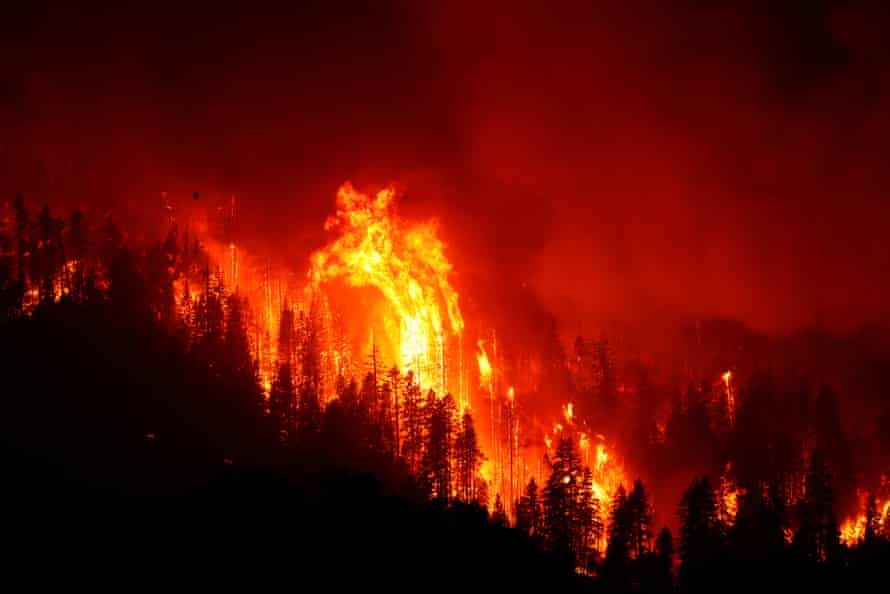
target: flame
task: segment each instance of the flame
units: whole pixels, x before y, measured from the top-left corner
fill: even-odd
[[[508,399],[512,402],[514,400],[515,396],[515,391],[513,386],[508,387],[507,395]]]
[[[486,351],[484,347],[484,342],[480,339],[477,343],[479,351],[477,354],[477,359],[480,375],[480,387],[490,391],[492,388],[492,368]]]
[[[840,538],[841,542],[849,546],[854,546],[865,538],[867,519],[864,510],[855,516],[847,518],[840,526]],[[880,500],[876,501],[878,514],[877,521],[877,527],[879,532],[886,531],[890,523],[890,499],[882,501]],[[864,493],[860,493],[861,507],[864,508],[866,498]]]
[[[605,465],[609,460],[609,456],[605,449],[605,447],[603,444],[599,444],[596,449],[596,466],[601,467]]]
[[[721,520],[728,526],[733,526],[737,516],[740,498],[746,494],[746,490],[738,485],[732,474],[732,464],[729,460],[724,467],[724,472],[720,475],[719,491]]]
[[[544,433],[544,443],[548,451],[552,451],[554,444],[553,436],[566,432],[572,432],[577,438],[579,449],[585,466],[589,466],[592,472],[592,490],[594,495],[602,504],[603,515],[601,519],[605,522],[608,505],[620,485],[627,483],[623,466],[609,450],[605,442],[605,437],[600,433],[592,434],[578,429],[574,422],[574,411],[572,402],[562,406],[566,423],[554,422],[551,433]],[[592,438],[598,439],[599,443],[592,447]]]
[[[596,456],[592,467],[593,475],[592,489],[595,497],[603,503],[610,501],[620,485],[625,484],[625,478],[624,469],[608,451],[605,444],[601,443],[596,446]],[[607,509],[608,505],[604,505],[603,510]]]
[[[846,519],[841,526],[840,531],[840,538],[841,542],[849,546],[855,545],[864,538],[866,519],[864,514],[859,514],[858,516]]]
[[[736,404],[735,399],[735,395],[731,384],[732,374],[731,370],[727,370],[721,377],[725,385],[727,401],[727,406],[730,423],[734,425]]]
[[[312,254],[309,276],[313,290],[326,282],[339,278],[345,279],[352,287],[376,287],[383,295],[392,311],[397,327],[390,330],[390,341],[398,346],[400,361],[406,371],[413,371],[419,381],[429,381],[444,391],[445,386],[444,357],[444,338],[447,330],[459,337],[465,325],[458,304],[458,294],[447,279],[452,266],[444,254],[445,245],[437,236],[436,222],[408,226],[393,213],[395,194],[393,187],[385,188],[372,195],[361,194],[347,181],[338,191],[336,213],[326,220],[325,229],[338,232],[338,237],[324,248]],[[437,379],[434,371],[439,366]]]

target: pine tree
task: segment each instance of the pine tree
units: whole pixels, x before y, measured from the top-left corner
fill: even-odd
[[[289,364],[278,365],[276,376],[272,384],[269,397],[270,415],[274,418],[278,428],[281,443],[286,444],[292,439],[295,431],[297,397],[293,379],[292,371]]]
[[[651,513],[648,501],[648,496],[641,480],[637,479],[634,483],[628,502],[631,529],[630,548],[631,554],[634,558],[641,559],[649,549]]]
[[[672,574],[674,550],[672,534],[666,525],[664,526],[659,533],[655,543],[655,554],[654,573],[651,590],[665,592],[671,591],[673,587],[673,578]]]
[[[584,467],[579,490],[575,523],[577,528],[575,549],[579,567],[587,567],[590,553],[596,549],[602,536],[603,528],[600,516],[600,501],[594,496],[593,487],[593,475],[589,467]]]
[[[371,371],[368,371],[363,378],[359,395],[359,403],[362,413],[369,421],[377,416],[378,412],[379,387],[378,387],[375,374]]]
[[[297,339],[296,352],[300,370],[297,384],[298,394],[297,429],[298,436],[308,437],[321,429],[321,397],[323,390],[321,359],[322,329],[318,298],[313,296],[308,312],[300,312],[297,328]]]
[[[673,539],[670,531],[668,527],[664,526],[657,537],[655,545],[657,558],[669,568],[672,564],[674,550],[673,547]]]
[[[455,443],[456,484],[458,495],[466,503],[477,499],[477,474],[483,458],[477,442],[477,438],[472,415],[469,410],[466,410],[461,420],[461,425]]]
[[[88,231],[83,212],[75,208],[68,220],[68,235],[65,242],[68,249],[68,256],[74,264],[74,268],[71,281],[71,293],[76,301],[82,301],[84,297],[85,275],[88,241]]]
[[[169,247],[170,237],[164,245],[156,243],[148,252],[145,265],[145,273],[149,304],[153,316],[168,332],[172,332],[177,318],[175,302],[175,293],[173,283],[175,279],[174,259],[175,255],[164,250],[171,248],[175,254],[175,248]]]
[[[44,205],[38,216],[32,237],[30,265],[31,290],[36,290],[38,303],[42,303],[52,299],[53,291],[53,276],[54,268],[52,262],[53,257],[51,241],[52,229],[52,219],[48,206]]]
[[[481,475],[477,475],[474,490],[475,493],[472,501],[476,502],[480,507],[488,508],[489,503],[489,487],[488,483]]]
[[[256,453],[254,447],[260,445],[269,434],[263,430],[269,425],[263,421],[261,413],[264,402],[258,374],[257,364],[253,358],[249,342],[245,315],[246,303],[237,292],[224,297],[224,329],[219,364],[215,368],[221,381],[221,386],[216,397],[221,400],[226,410],[230,411],[239,418],[237,423],[224,423],[221,428],[226,438],[224,442],[229,452],[234,453],[252,455]]]
[[[401,397],[402,385],[402,380],[401,375],[397,366],[393,366],[389,372],[389,379],[388,386],[391,390],[392,426],[391,430],[393,443],[393,451],[396,458],[402,456],[401,423],[401,413],[403,406]]]
[[[322,333],[322,326],[320,316],[320,305],[317,297],[313,297],[308,311],[301,311],[297,325],[297,355],[300,371],[300,381],[301,391],[311,392],[315,394],[316,402],[322,393],[321,347],[323,338]]]
[[[377,426],[380,437],[380,448],[382,452],[391,455],[396,451],[393,414],[392,410],[393,402],[393,393],[389,382],[384,381],[377,392],[379,393]]]
[[[517,506],[517,529],[536,539],[541,538],[542,514],[541,504],[539,498],[538,487],[534,477],[531,477],[523,495],[521,496]]]
[[[506,527],[508,522],[504,506],[499,493],[496,496],[494,507],[491,517],[491,521],[495,526]]]
[[[107,297],[112,306],[125,317],[139,317],[148,314],[149,309],[146,300],[146,292],[142,275],[138,271],[136,259],[128,248],[123,247],[115,252],[108,275],[108,284]]]
[[[52,301],[54,290],[54,280],[56,252],[53,240],[53,220],[48,206],[46,204],[41,210],[38,216],[37,227],[38,232],[36,249],[32,255],[32,278],[36,280],[39,302]]]
[[[308,438],[319,431],[321,426],[322,411],[317,392],[310,383],[304,383],[299,389],[296,432],[298,438],[303,437]]]
[[[624,485],[619,485],[611,503],[609,517],[609,533],[605,563],[603,570],[605,579],[614,587],[623,588],[628,579],[628,573],[632,547],[633,521],[629,500]]]
[[[554,455],[550,462],[551,472],[543,492],[544,526],[543,534],[548,548],[560,554],[570,556],[575,562],[582,556],[577,544],[582,540],[579,534],[588,527],[579,525],[579,518],[584,516],[578,512],[581,503],[579,495],[582,486],[583,472],[573,439],[570,435],[561,435]]]
[[[296,366],[297,360],[296,356],[295,323],[294,312],[288,304],[286,298],[280,313],[277,352],[278,366],[287,365],[293,370]]]
[[[537,485],[533,476],[529,482],[526,489],[526,494],[529,516],[529,526],[531,530],[531,534],[536,537],[540,535],[542,528],[543,518],[543,514]]]
[[[413,371],[409,371],[405,378],[403,418],[404,435],[402,442],[402,454],[409,468],[418,477],[421,473],[421,464],[423,457],[423,442],[425,421],[424,416],[424,406],[419,385],[415,383]]]
[[[813,453],[805,480],[805,497],[798,502],[797,509],[799,527],[794,540],[795,549],[807,560],[819,562],[828,561],[834,556],[839,545],[839,534],[834,511],[834,493],[827,463],[821,451],[817,449]]]
[[[427,407],[430,411],[424,451],[423,468],[425,481],[429,486],[431,498],[448,499],[451,493],[451,446],[453,438],[453,431],[452,422],[455,406],[454,401],[450,394],[446,394],[443,398],[437,400],[435,394],[430,390]]]
[[[258,403],[261,398],[261,394],[256,362],[252,355],[248,336],[246,315],[247,303],[237,291],[227,297],[226,302],[227,317],[224,336],[226,368],[236,382],[237,388],[253,399],[254,403]]]
[[[699,567],[713,559],[721,543],[721,529],[718,517],[718,506],[714,490],[708,477],[704,475],[701,479],[695,480],[685,493],[679,507],[680,523],[680,555],[686,567]]]
[[[205,271],[206,276],[205,281],[203,333],[201,348],[205,359],[215,375],[219,376],[221,372],[221,367],[224,363],[225,310],[224,305],[224,289],[220,280],[212,287],[209,272]]]

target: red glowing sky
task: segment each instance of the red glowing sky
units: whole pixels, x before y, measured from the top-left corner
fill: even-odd
[[[316,246],[336,188],[346,178],[368,186],[396,179],[407,189],[402,209],[417,216],[438,215],[463,275],[497,274],[506,285],[526,283],[569,326],[589,318],[649,319],[667,315],[725,315],[766,330],[789,331],[814,324],[843,329],[885,319],[890,311],[890,208],[886,203],[890,119],[886,96],[890,50],[882,30],[888,16],[878,1],[841,9],[834,2],[720,3],[687,2],[564,3],[558,13],[539,5],[468,2],[427,9],[403,2],[347,11],[309,2],[285,12],[245,15],[219,6],[211,12],[154,6],[136,13],[39,9],[24,2],[7,3],[0,21],[0,193],[8,199],[21,190],[33,204],[83,205],[98,216],[111,210],[137,227],[160,219],[160,191],[187,198],[196,189],[209,200],[235,193],[241,199],[245,237],[256,245],[280,246],[297,267]]]

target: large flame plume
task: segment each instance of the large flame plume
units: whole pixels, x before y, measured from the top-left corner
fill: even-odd
[[[437,224],[433,222],[408,226],[394,213],[394,188],[385,188],[372,195],[362,194],[347,181],[338,191],[336,212],[326,222],[325,229],[337,233],[336,239],[312,255],[309,276],[313,289],[333,279],[343,279],[353,287],[374,287],[380,291],[391,309],[387,330],[391,342],[398,345],[400,364],[406,371],[413,371],[418,380],[443,392],[447,389],[445,362],[448,335],[460,337],[464,324],[458,302],[458,294],[447,278],[453,267],[445,256],[445,246],[437,235]]]

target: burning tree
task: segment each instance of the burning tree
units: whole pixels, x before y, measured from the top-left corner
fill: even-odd
[[[467,410],[462,414],[460,427],[454,446],[454,454],[456,470],[456,485],[458,496],[466,502],[477,500],[478,496],[477,490],[479,469],[484,457],[478,445],[475,427],[471,413]]]
[[[798,529],[795,535],[794,546],[803,557],[811,561],[825,561],[831,559],[837,552],[840,540],[840,534],[834,512],[834,494],[829,467],[821,451],[816,450],[812,456],[806,478],[805,495],[797,504]]]
[[[406,225],[394,212],[394,189],[387,188],[371,196],[357,192],[348,181],[338,191],[336,213],[326,221],[326,229],[339,234],[327,247],[312,254],[309,276],[312,287],[317,288],[330,281],[341,277],[354,287],[373,287],[379,290],[389,306],[385,324],[390,343],[397,346],[397,351],[391,354],[404,369],[413,373],[416,383],[434,388],[440,396],[448,392],[446,331],[459,338],[465,325],[458,304],[458,295],[447,278],[452,266],[444,254],[444,245],[437,236],[435,222],[417,225]]]
[[[543,491],[543,527],[542,534],[548,548],[571,558],[577,567],[586,567],[590,544],[598,542],[602,525],[595,522],[599,515],[599,500],[593,497],[591,469],[583,467],[572,437],[568,435],[560,436],[556,450],[550,461],[551,472]]]

